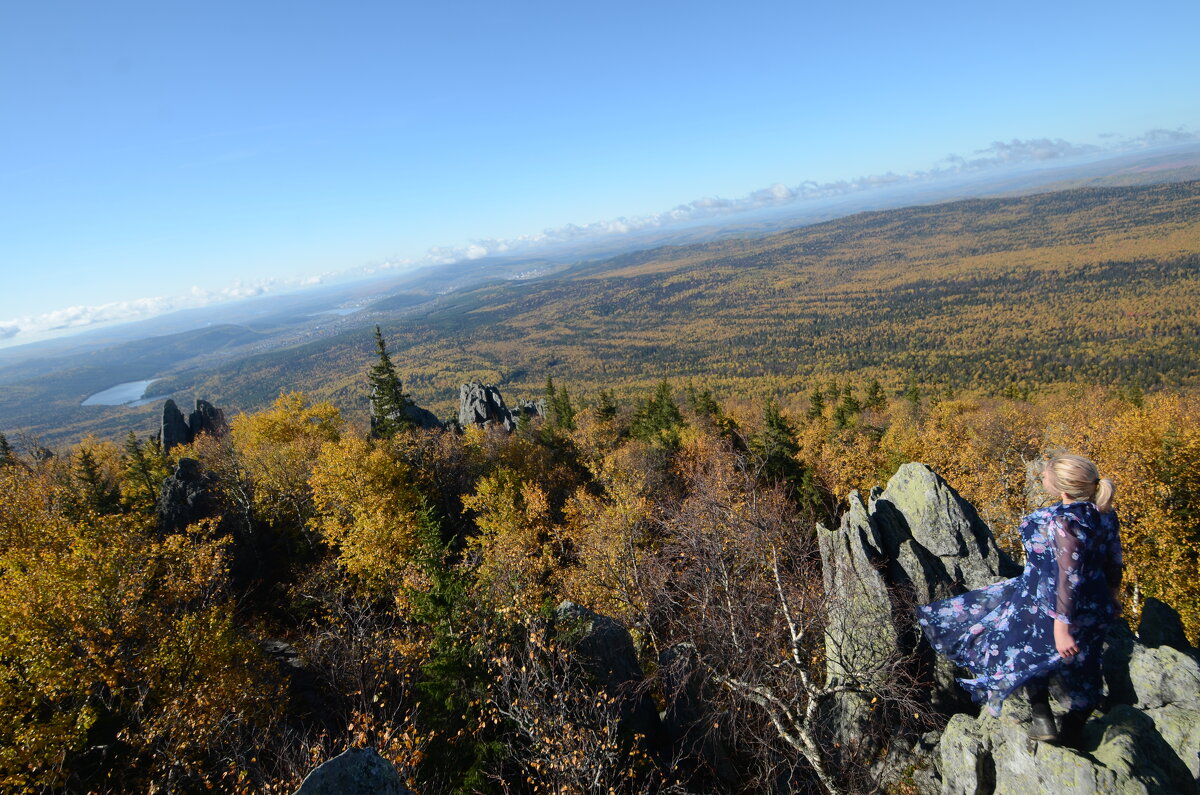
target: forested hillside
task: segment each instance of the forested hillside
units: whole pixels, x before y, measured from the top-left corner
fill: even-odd
[[[516,396],[535,394],[548,373],[587,389],[634,393],[664,377],[697,379],[721,396],[778,394],[783,400],[830,376],[874,377],[897,389],[910,380],[995,393],[1065,384],[1194,385],[1200,372],[1200,181],[1131,188],[1091,188],[1016,198],[975,200],[863,214],[766,237],[650,250],[574,267],[550,278],[502,282],[452,293],[400,312],[390,298],[362,316],[363,331],[168,377],[152,389],[157,394],[195,395],[241,409],[266,407],[282,390],[299,389],[339,406],[350,417],[363,418],[367,399],[357,377],[371,356],[369,327],[381,323],[415,398],[444,416],[453,409],[459,383],[475,378],[499,384]],[[68,442],[90,431],[116,439],[129,427],[153,428],[150,409],[80,408],[53,396],[36,380],[0,386],[0,427]]]
[[[906,460],[924,461],[961,491],[1008,549],[1017,547],[1016,518],[1047,497],[1033,489],[1039,457],[1063,448],[1091,456],[1117,485],[1126,563],[1122,600],[1132,623],[1149,596],[1177,606],[1193,643],[1200,629],[1200,406],[1194,394],[1089,388],[1024,398],[947,398],[941,388],[913,383],[899,396],[877,383],[841,379],[803,394],[804,412],[783,412],[774,401],[720,402],[707,389],[665,381],[627,401],[548,381],[545,415],[508,432],[498,426],[433,431],[378,424],[375,439],[329,404],[286,393],[265,411],[238,414],[228,430],[170,450],[132,434],[120,445],[90,439],[49,458],[0,442],[0,786],[7,791],[293,791],[304,772],[350,745],[377,747],[418,793],[860,792],[877,786],[869,762],[889,744],[946,723],[911,657],[891,657],[828,680],[822,561],[815,551],[815,522],[835,523],[849,489],[880,485]],[[629,653],[619,665],[646,674],[631,695],[588,667],[572,615],[598,626],[586,610],[557,606],[565,598],[607,617],[605,654]],[[857,693],[873,706],[860,743],[846,747],[800,742],[829,731],[824,712],[809,708],[836,692]],[[388,367],[377,367],[371,377],[397,406],[406,400]],[[787,706],[786,725],[763,692]]]

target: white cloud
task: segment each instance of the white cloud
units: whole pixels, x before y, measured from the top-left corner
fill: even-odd
[[[1041,164],[1104,153],[1114,154],[1168,145],[1200,141],[1200,134],[1183,130],[1152,130],[1134,138],[1108,136],[1104,145],[1077,144],[1060,139],[1037,139],[997,141],[966,156],[950,154],[931,169],[900,174],[890,172],[822,183],[809,180],[792,186],[779,183],[754,191],[741,198],[703,197],[660,213],[644,216],[618,218],[584,224],[571,224],[534,234],[505,239],[476,240],[464,247],[440,247],[430,250],[420,264],[445,264],[488,256],[525,251],[548,244],[565,243],[656,228],[752,210],[781,206],[800,201],[836,197],[892,185],[922,182],[958,174],[974,173],[1007,166]]]
[[[145,319],[176,310],[202,307],[212,304],[261,296],[278,290],[318,284],[329,275],[284,280],[271,278],[254,281],[237,280],[223,288],[212,290],[195,285],[182,295],[149,297],[92,305],[76,305],[40,314],[0,321],[0,342],[7,344],[19,344],[67,332],[80,331],[90,328]]]

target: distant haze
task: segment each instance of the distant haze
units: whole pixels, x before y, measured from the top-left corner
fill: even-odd
[[[1200,3],[1148,2],[1132,14],[1126,4],[1007,4],[1002,12],[970,5],[643,3],[404,4],[369,0],[349,6],[283,3],[146,4],[118,2],[62,10],[51,4],[14,4],[0,26],[0,94],[7,122],[0,152],[0,348],[192,308],[425,266],[590,246],[593,242],[893,188],[1195,142],[1200,110],[1194,79],[1200,72]]]

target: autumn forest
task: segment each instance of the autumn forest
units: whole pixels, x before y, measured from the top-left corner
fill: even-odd
[[[1017,519],[1047,499],[1037,487],[1040,461],[1060,450],[1090,456],[1116,485],[1126,565],[1121,597],[1130,622],[1151,596],[1177,608],[1193,644],[1200,639],[1200,182],[1134,188],[1092,189],[871,213],[773,235],[640,253],[576,266],[543,281],[497,283],[422,305],[381,329],[243,362],[170,384],[226,407],[229,427],[165,451],[136,411],[0,436],[0,789],[17,792],[294,791],[308,770],[352,745],[375,747],[417,793],[860,792],[874,787],[856,750],[820,748],[783,729],[754,693],[786,693],[800,713],[823,685],[822,582],[815,527],[837,525],[851,490],[866,495],[908,461],[926,463],[974,505],[1001,545],[1020,559]],[[560,608],[565,599],[627,628],[645,682],[638,697],[657,715],[693,686],[712,708],[669,742],[646,737],[629,702],[598,690]],[[539,398],[542,410],[508,431],[496,425],[419,429],[404,414],[413,401],[446,417],[460,382],[498,383],[508,398]],[[917,682],[900,677],[878,694],[880,732],[921,732],[939,721]],[[191,515],[164,511],[164,484],[186,472],[194,485]]]

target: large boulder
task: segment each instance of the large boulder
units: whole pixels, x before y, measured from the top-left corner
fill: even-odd
[[[730,753],[729,744],[737,738],[713,731],[713,724],[722,722],[712,706],[701,669],[696,648],[692,643],[678,643],[664,649],[659,656],[659,667],[666,707],[660,716],[667,741],[670,745],[670,758],[685,761],[676,764],[676,774],[697,779],[691,784],[702,786],[712,781],[719,782],[723,791],[734,791],[741,779]]]
[[[936,760],[942,795],[982,795],[986,793],[1022,795],[1045,792],[1094,793],[1195,793],[1195,780],[1146,715],[1131,707],[1119,706],[1088,725],[1083,752],[1044,743],[1031,742],[1027,736],[1028,704],[1007,704],[1005,714],[996,719],[985,714],[976,720],[965,714],[952,716],[942,735]]]
[[[196,399],[195,408],[191,413],[188,424],[192,440],[202,433],[209,433],[215,435],[223,434],[228,428],[223,411],[215,407],[207,401],[200,399]]]
[[[159,437],[164,451],[168,451],[178,445],[190,443],[202,433],[217,435],[225,433],[228,427],[223,411],[217,408],[207,401],[200,399],[196,399],[195,408],[186,420],[174,400],[168,399],[164,403]]]
[[[839,528],[831,531],[819,526],[817,532],[829,604],[826,638],[826,668],[828,677],[842,679],[850,675],[875,679],[886,676],[888,661],[903,652],[918,651],[922,678],[932,680],[931,703],[940,712],[954,712],[969,706],[969,697],[955,682],[956,668],[933,652],[912,625],[911,606],[965,592],[1020,573],[1021,567],[998,547],[991,532],[975,511],[947,482],[922,463],[903,464],[884,489],[873,489],[867,504],[853,491]],[[867,710],[861,700],[849,695],[833,700],[831,718],[843,739],[856,735]]]
[[[544,415],[544,401],[520,401],[515,409],[509,409],[498,389],[495,385],[486,385],[479,382],[470,382],[460,386],[460,403],[458,415],[458,423],[460,427],[498,425],[510,432],[515,429],[521,420]]]
[[[900,467],[882,492],[872,492],[870,508],[875,544],[892,564],[888,571],[899,584],[910,583],[917,603],[925,603],[989,585],[1001,579],[1018,576],[1023,569],[997,546],[992,533],[973,507],[929,467],[919,463],[908,463]]]
[[[304,780],[294,795],[412,795],[411,791],[406,787],[392,764],[385,760],[373,749],[352,748],[314,769]]]
[[[180,459],[173,473],[164,479],[157,503],[157,511],[160,529],[165,533],[179,532],[199,521],[219,514],[219,507],[213,492],[214,487],[213,478],[202,470],[197,460],[185,457]]]
[[[583,666],[598,687],[609,697],[617,700],[621,709],[621,730],[630,736],[641,735],[655,748],[661,743],[663,731],[655,704],[644,686],[644,677],[630,633],[616,621],[569,601],[562,601],[554,611],[554,628],[558,637],[571,645]]]

